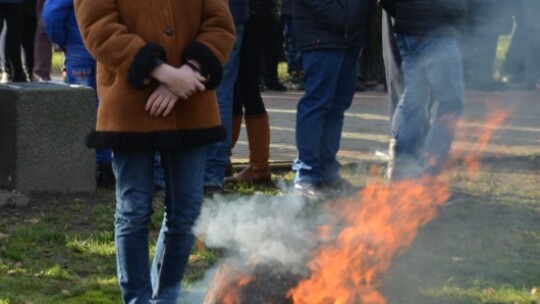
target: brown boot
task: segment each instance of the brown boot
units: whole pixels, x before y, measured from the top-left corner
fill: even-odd
[[[229,156],[229,160],[228,164],[225,168],[225,177],[229,177],[233,175],[235,173],[232,164],[230,157],[231,155],[232,157],[232,151],[235,145],[238,140],[240,134],[242,121],[243,119],[243,115],[241,114],[234,114],[232,119],[231,146]]]
[[[246,116],[245,119],[250,155],[250,164],[240,172],[231,177],[225,179],[225,183],[231,183],[244,182],[248,183],[259,182],[269,182],[271,179],[271,174],[268,161],[269,161],[270,135],[270,127],[267,113],[254,116]]]

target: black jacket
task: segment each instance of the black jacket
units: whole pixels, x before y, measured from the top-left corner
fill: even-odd
[[[249,10],[248,1],[250,0],[229,0],[229,8],[233,17],[235,23],[243,23],[247,21],[249,17]]]
[[[287,14],[288,15],[292,14],[293,9],[292,6],[293,0],[284,0],[282,1],[281,14],[283,15]]]
[[[293,25],[297,39],[298,45],[301,50],[324,49],[342,49],[354,46],[365,47],[367,40],[369,19],[374,12],[375,4],[375,0],[293,0]]]
[[[266,17],[271,16],[276,19],[279,17],[280,11],[280,2],[277,0],[249,0],[249,10],[250,18],[259,17]]]
[[[445,36],[458,34],[457,28],[465,21],[467,14],[467,5],[465,0],[381,0],[382,7],[395,19],[394,32],[398,33],[424,36],[428,35]]]

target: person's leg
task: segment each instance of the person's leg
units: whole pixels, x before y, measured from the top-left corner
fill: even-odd
[[[383,57],[385,68],[386,85],[388,90],[389,98],[390,117],[392,117],[403,92],[403,77],[401,69],[401,58],[398,47],[397,47],[393,30],[393,20],[384,10],[382,16],[382,41]]]
[[[35,45],[35,37],[37,26],[37,19],[35,9],[33,7],[31,12],[25,12],[23,18],[23,22],[22,37],[21,44],[24,51],[24,59],[25,65],[29,80],[32,80],[32,75],[34,67]]]
[[[462,62],[460,50],[456,39],[452,37],[446,38],[434,38],[434,43],[433,47],[430,51],[430,58],[427,64],[427,76],[431,87],[434,100],[438,100],[438,106],[436,115],[433,119],[432,123],[426,138],[425,149],[424,147],[427,170],[426,172],[430,174],[437,174],[443,169],[454,137],[455,128],[457,120],[463,111],[464,105],[464,90]]]
[[[149,272],[149,259],[148,226],[153,212],[152,207],[153,185],[153,159],[154,155],[152,151],[120,150],[115,150],[113,165],[117,181],[116,186],[115,238],[117,261],[118,280],[121,288],[123,303],[148,303],[151,297],[152,289]]]
[[[23,67],[21,54],[22,26],[22,8],[20,4],[0,4],[4,13],[4,17],[6,22],[7,28],[5,42],[5,50],[4,54],[6,63],[6,68],[9,74],[9,79],[14,82],[26,82],[27,80]]]
[[[52,44],[47,35],[44,29],[44,25],[41,16],[42,11],[45,0],[38,0],[37,5],[37,12],[38,22],[35,37],[34,71],[33,72],[34,76],[32,77],[37,81],[47,81],[51,80],[50,73],[51,75],[52,55]]]
[[[206,147],[196,147],[161,153],[165,176],[166,189],[164,219],[152,267],[153,279],[152,283],[153,291],[153,299],[156,304],[163,303],[175,303],[180,293],[181,281],[195,238],[192,229],[200,213],[202,202],[202,197],[206,151]]]
[[[302,56],[297,44],[296,37],[294,32],[294,28],[292,20],[292,15],[285,15],[285,22],[284,29],[286,45],[286,54],[288,66],[289,82],[291,89],[303,89],[303,69]]]
[[[339,171],[339,164],[336,158],[339,149],[344,119],[344,113],[351,106],[354,95],[358,71],[356,63],[360,52],[360,48],[353,48],[341,51],[339,55],[342,59],[339,69],[335,75],[337,79],[333,101],[329,110],[324,119],[321,137],[320,160],[324,183],[330,185],[334,184],[340,180]]]
[[[540,38],[538,38],[538,30],[532,27],[527,30],[525,34],[527,38],[528,44],[526,48],[524,59],[525,63],[524,67],[524,83],[526,89],[536,89],[537,84],[540,80]]]
[[[343,62],[343,51],[335,50],[314,50],[303,53],[305,77],[305,91],[297,106],[296,127],[296,142],[298,154],[293,164],[293,168],[296,172],[295,184],[309,184],[317,187],[322,185],[323,180],[323,174],[321,164],[321,154],[322,140],[327,116],[332,108],[336,92],[338,77],[336,77],[340,72]]]
[[[222,187],[225,173],[225,169],[229,163],[229,156],[232,144],[233,124],[233,105],[234,87],[238,73],[240,58],[240,52],[243,38],[244,24],[236,24],[236,39],[235,43],[223,70],[223,76],[222,81],[216,89],[222,125],[225,126],[227,135],[225,140],[213,144],[208,147],[207,153],[204,184],[208,187],[215,186]]]
[[[270,131],[269,127],[268,116],[262,99],[258,81],[260,78],[260,61],[262,50],[267,38],[271,33],[277,20],[273,18],[259,18],[248,21],[246,24],[240,62],[240,69],[237,81],[235,103],[239,100],[242,101],[245,111],[246,128],[249,128],[248,133],[248,142],[250,149],[250,165],[240,172],[231,177],[226,178],[225,181],[229,183],[242,182],[255,182],[268,181],[271,175],[268,162],[269,156]]]
[[[397,35],[396,41],[401,53],[402,61],[402,69],[404,81],[404,91],[394,113],[392,121],[392,138],[395,139],[395,166],[390,179],[399,179],[419,175],[421,158],[420,158],[425,136],[424,131],[427,115],[427,107],[429,100],[429,88],[428,81],[425,74],[425,57],[422,49],[429,48],[429,43],[424,41],[419,41],[417,37],[412,35]]]
[[[278,75],[278,66],[283,54],[283,39],[284,41],[283,32],[285,18],[284,20],[283,15],[277,23],[273,30],[264,47],[263,57],[264,59],[264,73],[263,77],[264,83],[267,89],[277,91],[286,91],[286,87],[280,82]]]
[[[67,74],[67,82],[70,84],[76,84],[90,87],[96,90],[96,69],[95,65],[80,64],[75,60],[70,60],[66,66]],[[97,170],[97,175],[96,177],[98,186],[108,188],[114,187],[115,180],[113,175],[111,163],[112,163],[112,153],[111,149],[97,149],[95,155]],[[100,105],[96,97],[96,107]]]

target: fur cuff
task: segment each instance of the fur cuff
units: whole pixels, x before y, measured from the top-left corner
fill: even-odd
[[[208,79],[205,85],[207,90],[212,90],[216,88],[221,81],[222,75],[222,66],[219,60],[209,48],[203,44],[198,42],[194,42],[187,47],[182,55],[182,62],[185,62],[191,59],[195,60],[200,63],[201,67],[201,75]]]
[[[165,50],[160,46],[156,44],[152,43],[148,43],[139,50],[129,68],[128,75],[128,80],[129,84],[136,88],[140,90],[144,90],[150,83],[151,79],[149,75],[153,70],[159,63],[161,61],[166,61],[166,57]]]
[[[226,139],[226,132],[224,126],[217,126],[205,129],[187,130],[179,130],[159,131],[146,133],[126,132],[120,132],[100,131],[92,130],[85,138],[86,145],[90,148],[136,149],[171,150],[208,145]]]

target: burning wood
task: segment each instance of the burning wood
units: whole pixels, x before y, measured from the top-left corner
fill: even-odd
[[[301,277],[299,275],[293,274],[284,269],[278,270],[274,267],[267,265],[259,265],[250,269],[251,274],[248,275],[240,272],[225,264],[221,264],[214,278],[211,289],[209,290],[203,303],[206,304],[244,304],[248,303],[267,304],[293,304],[292,299],[287,296],[287,292],[300,281]]]

